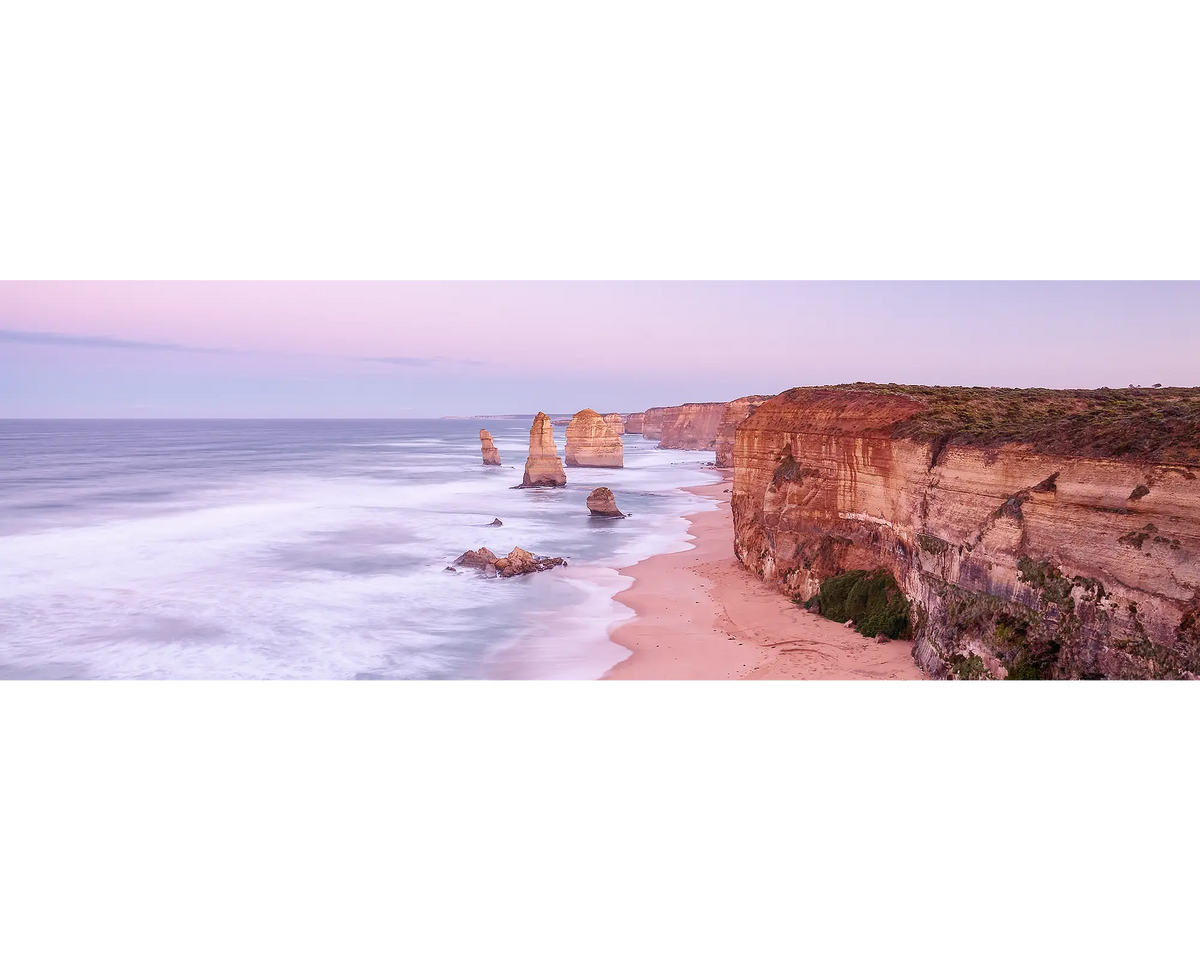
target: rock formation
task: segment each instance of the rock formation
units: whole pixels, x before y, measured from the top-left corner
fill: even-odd
[[[623,435],[625,432],[624,418],[618,413],[609,413],[602,416],[605,423],[619,436]]]
[[[454,561],[455,565],[479,570],[487,578],[519,576],[548,569],[565,563],[562,557],[538,557],[519,547],[515,547],[507,556],[498,558],[484,546],[476,550],[468,550]]]
[[[733,453],[736,428],[764,402],[769,399],[769,396],[757,395],[739,398],[727,404],[718,426],[715,448],[716,453],[715,466],[728,468],[733,466]]]
[[[539,412],[535,418],[530,431],[529,455],[525,467],[521,488],[541,486],[566,486],[566,475],[555,444],[552,424],[546,414]]]
[[[624,425],[626,434],[642,435],[643,427],[644,413],[631,413],[626,419]]]
[[[692,403],[666,408],[663,415],[659,447],[665,449],[707,450],[715,448],[719,426],[727,406],[725,402],[715,403]]]
[[[566,441],[565,456],[567,467],[623,467],[623,441],[596,411],[588,408],[577,412],[566,429]]]
[[[593,490],[587,499],[586,503],[592,515],[607,517],[623,517],[624,515],[617,507],[612,491],[606,487],[600,487]]]
[[[644,412],[642,422],[642,435],[647,439],[657,440],[661,438],[664,416],[667,407],[653,407]]]
[[[494,445],[492,436],[489,431],[481,428],[480,433],[481,446],[483,465],[491,465],[500,466],[501,462],[498,450]]]
[[[864,578],[886,570],[910,603],[914,658],[933,676],[1017,678],[1192,678],[1200,675],[1200,389],[1063,391],[901,387],[857,384],[847,388],[796,388],[765,402],[735,431],[733,505],[735,553],[746,567],[797,600],[813,599],[825,581],[845,573]]]

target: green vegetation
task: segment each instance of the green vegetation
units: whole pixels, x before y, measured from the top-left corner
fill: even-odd
[[[816,608],[826,618],[842,622],[852,620],[858,632],[870,637],[882,635],[894,640],[909,636],[911,627],[909,602],[890,573],[881,568],[874,570],[852,570],[825,580],[821,585],[819,593],[808,602],[809,609]]]
[[[965,656],[957,654],[950,658],[949,665],[951,675],[960,680],[975,680],[994,679],[986,667],[982,658],[976,654]]]
[[[895,384],[854,383],[830,387],[801,387],[784,393],[783,398],[800,402],[839,390],[910,399],[922,406],[893,425],[891,435],[930,443],[936,455],[949,444],[987,448],[1007,443],[1023,444],[1043,453],[1200,465],[1200,388],[1144,388],[1072,390],[919,386]]]

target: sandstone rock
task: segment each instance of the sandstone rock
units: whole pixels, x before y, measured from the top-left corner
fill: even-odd
[[[587,499],[586,503],[592,515],[607,517],[623,517],[624,515],[617,507],[612,491],[606,487],[600,487],[593,490]]]
[[[642,434],[646,439],[661,440],[664,417],[667,407],[653,407],[644,412],[642,422]],[[627,433],[630,430],[627,424]]]
[[[609,413],[602,416],[605,423],[619,436],[625,433],[625,427],[624,418],[618,413]]]
[[[566,486],[566,475],[555,444],[552,424],[546,414],[539,412],[536,416],[530,431],[530,440],[529,453],[522,482],[519,487],[554,486]]]
[[[732,508],[735,554],[748,569],[797,600],[815,597],[823,580],[851,570],[885,569],[921,611],[914,624],[914,659],[932,675],[1079,678],[1200,677],[1200,456],[1179,445],[1167,460],[1109,454],[1083,444],[1119,443],[1109,428],[1088,441],[1069,419],[1064,432],[1031,431],[1027,439],[1012,424],[1045,422],[1038,418],[1021,421],[1021,404],[1047,403],[1046,392],[956,392],[953,404],[989,404],[1003,412],[1001,441],[982,443],[978,430],[932,436],[915,427],[936,398],[915,388],[797,388],[766,401],[735,430]],[[1134,409],[1121,415],[1130,448],[1142,450],[1174,422]],[[1089,403],[1112,405],[1113,393],[1063,396],[1064,418],[1086,417]],[[1130,500],[1140,486],[1151,493]]]
[[[771,398],[768,396],[756,395],[736,399],[726,405],[717,429],[715,467],[729,468],[733,466],[733,453],[736,428],[764,402]]]
[[[482,457],[484,465],[491,465],[500,466],[501,462],[498,450],[494,445],[492,436],[488,430],[481,429],[480,434]]]
[[[626,419],[624,425],[626,433],[635,435],[642,434],[643,428],[644,413],[631,413]]]
[[[565,561],[559,557],[539,557],[517,546],[505,556],[498,558],[483,546],[475,551],[468,551],[456,560],[456,564],[479,570],[487,578],[506,578],[523,575],[548,569],[560,565],[565,565]]]
[[[666,449],[706,450],[715,448],[719,426],[728,404],[722,403],[690,403],[665,409],[662,420],[659,448]]]
[[[453,565],[481,569],[495,562],[497,558],[488,548],[482,547],[477,550],[468,550],[453,561]]]
[[[566,465],[574,467],[623,467],[623,441],[596,411],[587,408],[575,414],[566,430]]]
[[[488,524],[485,526],[494,527],[498,527],[503,526],[502,522],[499,518],[495,518]]]

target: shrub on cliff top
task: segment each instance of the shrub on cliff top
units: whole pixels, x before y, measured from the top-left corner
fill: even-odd
[[[869,570],[852,570],[825,580],[821,585],[819,593],[810,601],[810,608],[817,607],[822,616],[841,623],[852,619],[857,630],[865,636],[874,637],[882,634],[890,639],[899,639],[908,635],[910,628],[910,604],[891,574],[883,569]]]
[[[890,428],[893,437],[930,443],[936,453],[948,444],[988,448],[1007,443],[1025,444],[1042,453],[1192,464],[1200,464],[1200,387],[1059,390],[1036,388],[948,387],[890,384],[854,383],[828,387],[797,387],[779,396],[796,402],[806,397],[840,391],[906,398],[921,403],[922,409],[898,421]]]

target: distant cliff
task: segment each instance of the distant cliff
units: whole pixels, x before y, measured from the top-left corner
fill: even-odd
[[[735,474],[732,502],[736,554],[747,568],[798,600],[818,599],[822,583],[846,571],[886,569],[911,603],[911,632],[919,665],[936,676],[1038,678],[1194,678],[1200,674],[1200,389],[1064,391],[909,387],[857,384],[838,388],[796,388],[767,401],[736,428],[732,457]]]
[[[659,447],[667,449],[705,450],[715,448],[718,429],[727,406],[725,402],[707,403],[689,403],[665,409],[663,416]]]

